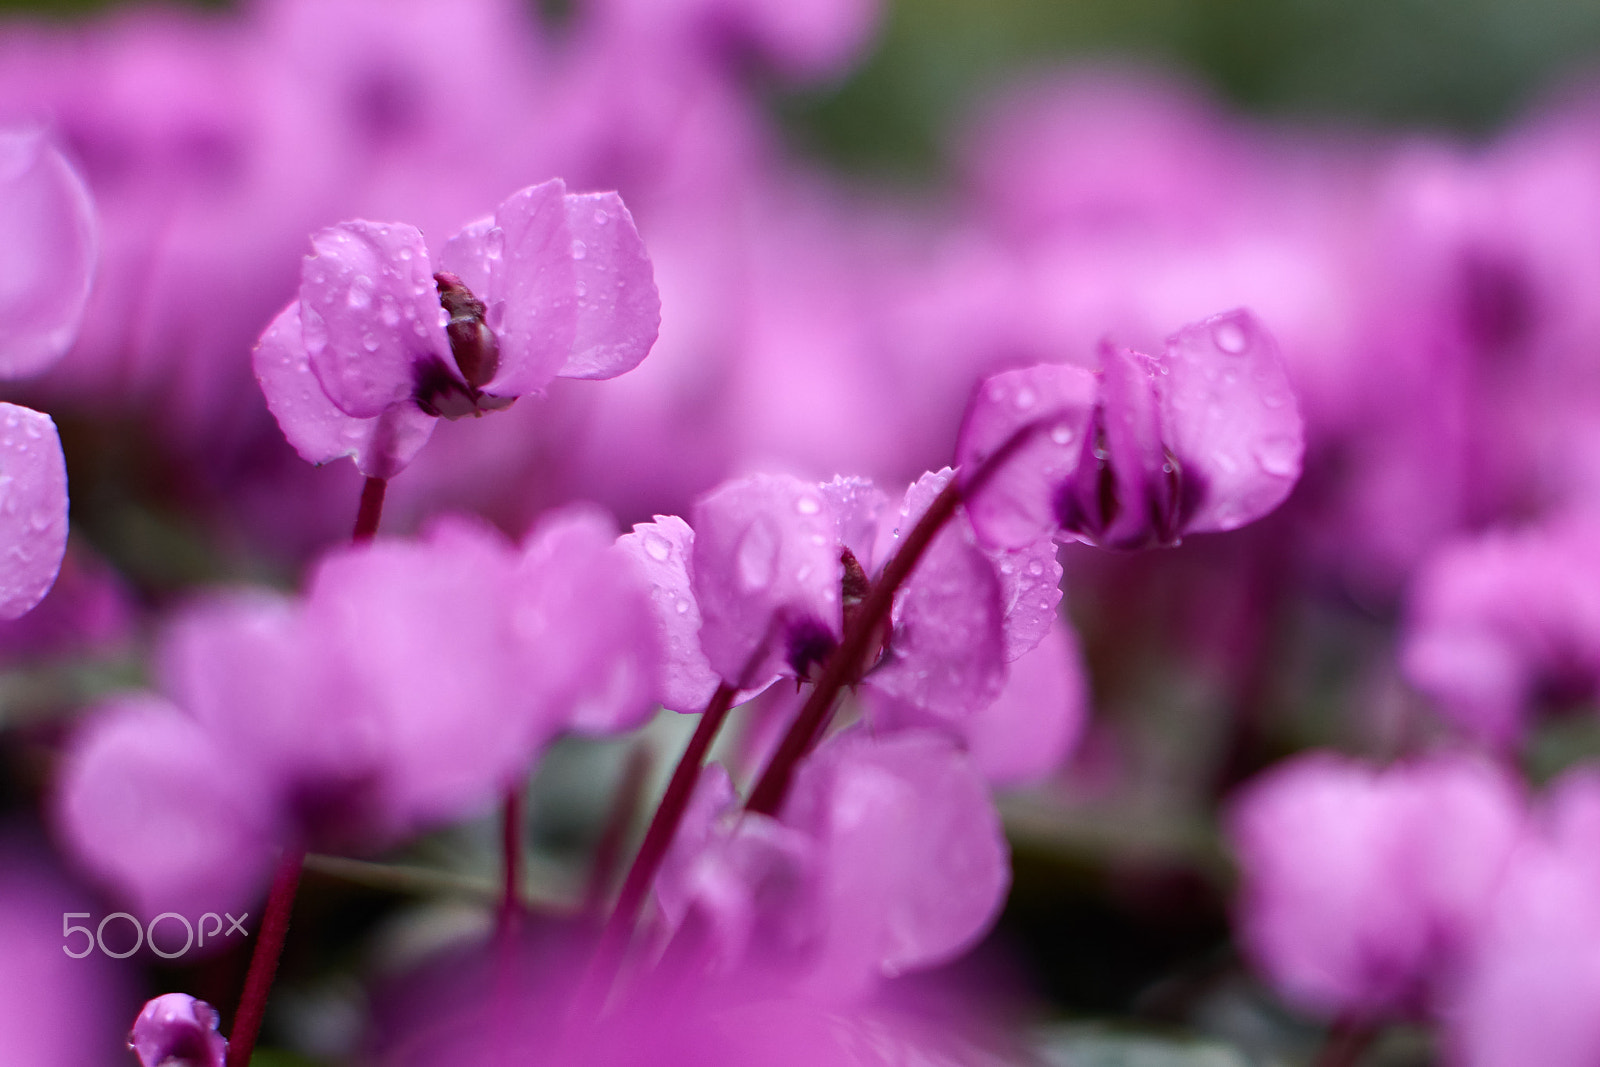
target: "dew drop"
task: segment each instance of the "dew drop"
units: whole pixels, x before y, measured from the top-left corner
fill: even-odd
[[[610,217],[603,208],[597,208],[594,213],[593,220],[598,225],[604,225],[608,223]]]
[[[373,294],[374,284],[370,278],[362,275],[356,277],[351,284],[347,296],[347,304],[349,308],[356,310],[363,310],[370,306]]]
[[[492,227],[485,236],[485,255],[492,260],[497,260],[503,255],[505,242],[505,233],[500,227]]]
[[[362,347],[369,352],[376,352],[379,347],[379,339],[374,333],[366,333],[362,340]]]
[[[1041,576],[1044,572],[1044,566],[1039,560],[1034,560],[1029,563],[1027,570],[1029,574],[1035,577]]]
[[[680,615],[686,615],[691,607],[690,603],[687,599],[679,598],[674,605],[676,613]]]
[[[796,510],[803,515],[815,515],[819,513],[820,509],[820,505],[816,498],[808,496],[800,498],[796,503]]]
[[[777,533],[773,528],[770,520],[763,516],[758,518],[746,529],[736,548],[736,568],[741,583],[746,592],[752,592],[767,588],[771,583],[776,569],[779,544]]]
[[[659,562],[664,562],[669,559],[671,550],[670,545],[664,536],[653,532],[645,532],[642,536],[642,540],[646,553],[653,559]]]
[[[1226,353],[1238,355],[1244,352],[1247,344],[1247,339],[1243,330],[1238,323],[1230,319],[1216,324],[1213,328],[1213,340],[1217,347]]]
[[[1031,387],[1023,386],[1015,393],[1014,404],[1017,409],[1025,411],[1031,409],[1037,401],[1037,395]]]
[[[1060,446],[1065,446],[1071,444],[1074,438],[1074,434],[1072,428],[1064,423],[1059,423],[1051,429],[1049,434],[1051,441]]]
[[[1254,450],[1256,458],[1264,472],[1273,476],[1286,477],[1294,475],[1298,467],[1299,447],[1296,439],[1285,435],[1281,435],[1268,438],[1258,443]]]
[[[380,309],[380,319],[386,327],[392,328],[398,325],[400,317],[399,313],[392,301],[385,299],[382,303]]]
[[[587,250],[587,245],[582,240],[572,240],[570,249],[572,258],[578,260],[582,260],[586,258]]]
[[[398,256],[403,261],[410,261],[413,257],[413,251],[408,247],[404,247],[399,250]]]

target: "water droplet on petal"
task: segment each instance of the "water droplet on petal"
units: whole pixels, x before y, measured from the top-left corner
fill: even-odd
[[[1232,354],[1242,354],[1247,346],[1247,339],[1244,331],[1237,322],[1230,319],[1216,324],[1213,328],[1213,340],[1217,347],[1223,351]]]
[[[1017,409],[1025,411],[1033,407],[1037,401],[1037,395],[1031,387],[1023,386],[1015,393],[1014,402]]]
[[[770,520],[763,516],[757,518],[745,531],[736,547],[736,566],[740,582],[748,593],[767,588],[771,584],[777,563],[779,540]]]
[[[817,499],[809,496],[805,496],[800,498],[796,503],[796,510],[803,515],[816,515],[820,510],[820,505]]]
[[[668,561],[671,551],[670,543],[661,534],[650,531],[642,534],[642,542],[646,552],[651,558],[659,562]]]
[[[578,240],[572,240],[570,249],[572,258],[577,260],[581,260],[585,258],[587,253],[587,247],[584,241]]]
[[[372,333],[366,333],[362,340],[362,345],[365,350],[369,352],[376,352],[380,343],[378,337]]]
[[[492,227],[485,236],[485,254],[490,260],[500,259],[504,251],[505,237],[504,231],[499,227]]]
[[[1049,434],[1051,441],[1060,446],[1070,445],[1074,438],[1073,428],[1064,423],[1059,423],[1051,429]]]
[[[374,288],[374,284],[370,278],[362,275],[356,277],[352,282],[347,295],[347,303],[350,308],[356,310],[362,310],[370,306]]]
[[[609,222],[610,215],[602,208],[597,208],[594,213],[594,222],[599,225],[604,225]]]
[[[1040,561],[1036,560],[1030,562],[1027,569],[1029,574],[1036,577],[1041,576],[1044,572],[1044,566]]]
[[[677,614],[682,615],[687,614],[691,606],[690,602],[684,598],[678,598],[674,606]]]
[[[1254,450],[1256,458],[1264,472],[1275,476],[1286,477],[1293,476],[1298,469],[1299,449],[1298,441],[1292,437],[1281,435],[1268,438],[1258,443]]]

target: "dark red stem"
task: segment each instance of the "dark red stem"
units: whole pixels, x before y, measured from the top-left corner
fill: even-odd
[[[875,635],[889,615],[895,595],[962,500],[978,492],[1009,459],[1037,433],[1053,425],[1054,420],[1044,419],[1022,426],[991,455],[964,482],[958,473],[931,503],[874,582],[805,702],[752,790],[746,804],[746,811],[775,816],[785,797],[795,767],[823,735],[839,693],[858,678]]]
[[[305,854],[302,850],[285,851],[276,871],[253,952],[239,1006],[234,1018],[225,1067],[248,1067],[263,1018],[268,995],[276,972],[288,929],[294,899],[302,871]]]
[[[673,773],[666,790],[625,879],[617,901],[603,929],[593,962],[583,983],[579,1001],[596,1007],[606,994],[628,944],[647,893],[673,839],[691,797],[705,757],[732,706],[737,690],[725,681],[716,689]]]
[[[383,478],[367,477],[362,488],[356,521],[352,535],[352,542],[359,543],[371,540],[376,534],[382,513],[387,483]]]
[[[1324,1044],[1315,1061],[1315,1067],[1354,1067],[1375,1041],[1380,1032],[1377,1026],[1369,1022],[1347,1018],[1336,1020],[1328,1031]]]
[[[514,931],[522,912],[521,884],[523,863],[522,857],[523,794],[520,784],[508,790],[503,803],[502,821],[503,887],[498,922],[502,934]]]

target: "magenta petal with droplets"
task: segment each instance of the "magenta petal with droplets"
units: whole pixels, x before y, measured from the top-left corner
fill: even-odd
[[[254,371],[271,410],[287,440],[305,460],[318,465],[349,456],[365,476],[388,479],[399,473],[427,442],[437,421],[408,399],[394,403],[373,418],[356,418],[335,407],[312,370],[301,332],[299,302],[285,308],[262,335],[253,353]]]
[[[1266,515],[1285,499],[1299,478],[1304,448],[1304,426],[1278,345],[1251,313],[1240,308],[1186,326],[1168,340],[1162,360],[1163,438],[1181,465],[1183,482],[1182,529],[1191,533],[1232,530]]]
[[[1061,365],[1044,365],[1000,374],[987,379],[974,394],[961,427],[957,448],[958,475],[966,486],[989,458],[1017,433],[1030,426],[1037,427],[1024,444],[992,473],[985,484],[970,492],[965,502],[973,526],[984,543],[994,548],[1018,548],[1032,543],[1058,526],[1057,498],[1077,469],[1099,389],[1095,375],[1081,368]]]
[[[410,225],[352,220],[323,230],[312,236],[314,252],[302,265],[300,300],[303,339],[313,372],[335,407],[356,418],[372,418],[415,395],[419,367],[435,362],[453,377],[459,377],[441,319],[442,309],[422,233]]]
[[[629,211],[615,192],[565,196],[564,200],[575,278],[577,315],[575,337],[557,376],[580,379],[609,379],[634,368],[645,358],[656,340],[660,323],[660,303],[650,260]]]
[[[665,657],[658,700],[665,708],[687,714],[702,711],[720,682],[700,646],[701,613],[691,587],[688,567],[694,543],[694,532],[680,516],[657,516],[653,523],[641,523],[617,540],[618,549],[632,561],[651,591],[651,607]]]
[[[147,1001],[134,1023],[127,1043],[139,1060],[141,1067],[168,1067],[175,1064],[184,1067],[223,1067],[227,1050],[227,1042],[218,1031],[219,1015],[208,1003],[180,993],[168,993]]]
[[[724,679],[745,689],[778,673],[804,673],[838,642],[842,628],[841,585],[842,571],[836,519],[817,485],[788,476],[758,475],[727,482],[695,502],[692,523],[695,533],[691,570],[693,586],[702,614],[701,644],[712,667]]]
[[[944,718],[958,719],[987,705],[998,695],[1005,680],[1006,646],[1000,579],[992,562],[974,541],[969,525],[959,517],[938,533],[898,593],[892,614],[893,628],[885,658],[869,675],[865,683]],[[898,529],[911,529],[952,476],[949,470],[926,474],[909,488],[898,518]]]
[[[54,364],[73,343],[86,306],[95,265],[97,246],[95,216],[84,182],[39,128],[0,128],[0,378],[19,378],[41,373]]]
[[[65,551],[68,529],[68,505],[65,462],[55,425],[47,415],[16,405],[0,402],[0,619],[15,619],[30,610],[47,594],[58,574]]]

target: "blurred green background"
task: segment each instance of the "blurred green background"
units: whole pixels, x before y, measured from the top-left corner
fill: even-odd
[[[1474,132],[1493,129],[1542,93],[1588,69],[1600,54],[1600,4],[1593,0],[893,0],[880,46],[845,83],[777,102],[799,137],[822,154],[858,168],[914,177],[936,167],[951,118],[986,87],[1027,68],[1067,57],[1120,56],[1190,72],[1225,99],[1257,113]],[[106,0],[0,0],[0,14],[39,13],[68,16],[111,6]],[[200,6],[226,7],[221,0],[187,0]]]

